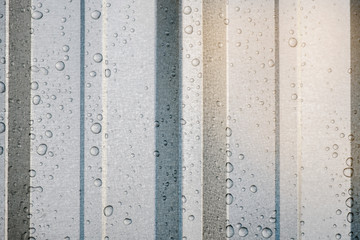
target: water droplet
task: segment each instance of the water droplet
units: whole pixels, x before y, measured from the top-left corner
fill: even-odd
[[[31,177],[35,177],[36,175],[36,171],[32,169],[30,170],[29,171],[29,176]]]
[[[183,195],[182,196],[182,203],[186,203],[187,201],[186,197]]]
[[[337,215],[339,215],[343,212],[339,209],[337,209],[336,212]]]
[[[227,180],[226,178],[226,185],[228,189],[232,187],[233,186],[233,182],[232,179],[228,178]]]
[[[297,94],[293,93],[295,94],[292,94],[291,98],[292,100],[296,100],[298,98]]]
[[[1,145],[0,147],[0,155],[2,155],[4,151],[4,149]]]
[[[255,185],[251,185],[250,187],[250,191],[254,193],[258,192],[257,191],[257,187]]]
[[[234,168],[232,164],[229,162],[227,162],[226,165],[226,170],[229,174],[230,173],[232,172]]]
[[[160,155],[159,151],[155,150],[157,151],[153,151],[155,152],[153,153],[155,157],[159,157]]]
[[[226,129],[226,137],[230,137],[232,134],[232,129],[228,127],[226,127],[225,131]]]
[[[227,225],[229,226],[226,226],[226,234],[227,238],[230,238],[234,236],[234,229],[231,225]]]
[[[111,76],[111,70],[109,69],[105,69],[105,77],[108,78]]]
[[[341,239],[341,234],[337,233],[335,236],[335,237],[337,240]]]
[[[41,192],[39,193],[43,192],[43,188],[40,186],[35,186],[37,187],[30,186],[29,189],[30,192]]]
[[[226,200],[226,204],[228,205],[231,205],[233,202],[233,197],[231,193],[226,194],[226,198],[225,196]]]
[[[64,52],[68,52],[70,48],[69,47],[68,45],[64,45],[62,48],[62,49]]]
[[[37,148],[37,153],[42,156],[46,154],[47,150],[47,145],[45,144],[40,144]]]
[[[262,232],[261,231],[263,237],[266,238],[266,239],[271,237],[272,235],[272,230],[266,227],[266,228],[263,229]]]
[[[54,135],[53,134],[50,130],[47,130],[46,129],[45,134],[48,138],[50,138]]]
[[[192,12],[192,8],[189,6],[185,6],[187,7],[184,7],[183,13],[186,15],[188,15]]]
[[[5,124],[2,122],[0,122],[0,133],[1,133],[5,132],[6,128]]]
[[[350,223],[352,223],[354,219],[354,214],[351,212],[350,211],[347,215],[347,221]]]
[[[98,178],[97,177],[94,181],[94,185],[97,187],[103,186],[102,185],[102,180]],[[105,211],[104,212],[105,214]]]
[[[33,90],[37,90],[39,88],[39,84],[35,81],[33,82],[31,82],[31,89]]]
[[[101,12],[97,10],[96,10],[91,13],[91,17],[95,20],[99,19],[101,15]]]
[[[99,148],[95,146],[93,146],[92,148],[91,146],[90,153],[92,156],[97,156],[99,153]]]
[[[65,66],[64,62],[63,61],[59,61],[55,64],[55,68],[59,71],[60,71],[64,70]]]
[[[241,160],[243,160],[245,158],[244,154],[239,154],[239,157],[237,157]]]
[[[295,38],[290,38],[288,42],[289,46],[292,47],[296,47],[297,45],[297,39]]]
[[[198,66],[200,64],[200,60],[196,58],[194,59],[193,59],[191,63],[192,63],[193,66]]]
[[[113,213],[113,207],[110,205],[109,205],[105,207],[103,213],[104,211],[104,215],[107,217],[111,216]]]
[[[5,84],[4,82],[0,81],[0,93],[4,93],[6,89]]]
[[[102,128],[101,124],[99,123],[94,123],[91,127],[91,131],[95,134],[99,134],[101,132]]]
[[[36,20],[38,20],[42,18],[43,17],[43,13],[38,11],[34,11],[32,14],[32,18]]]
[[[275,63],[274,60],[270,59],[268,62],[269,67],[274,67]]]
[[[188,219],[191,221],[192,221],[196,218],[192,215],[191,215],[187,217],[189,218]]]
[[[188,34],[192,34],[193,32],[193,27],[191,25],[187,25],[189,26],[185,27],[184,32]]]
[[[349,197],[345,202],[347,207],[352,208],[354,205],[354,199],[351,197]]]
[[[343,171],[343,173],[345,177],[349,177],[349,178],[353,176],[353,172],[354,172],[353,168],[345,168]]]
[[[132,219],[128,218],[125,218],[123,222],[124,222],[125,225],[130,225],[132,223]]]
[[[248,234],[248,229],[245,227],[240,227],[239,231],[238,232],[240,237],[246,237]]]
[[[93,60],[97,63],[98,63],[102,62],[103,58],[102,54],[98,53],[96,53],[95,55],[94,53]]]
[[[32,100],[32,101],[34,105],[38,105],[40,103],[41,99],[42,98],[38,95],[35,95]]]

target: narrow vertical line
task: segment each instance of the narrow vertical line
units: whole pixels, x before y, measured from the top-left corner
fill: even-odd
[[[6,28],[5,32],[6,36],[6,44],[5,42],[6,50],[6,57],[5,84],[6,88],[5,97],[5,126],[10,126],[9,125],[8,123],[9,113],[9,92],[8,94],[9,88],[9,65],[10,61],[9,54],[9,32],[10,27],[9,24],[9,14],[10,10],[9,6],[9,2],[7,2],[6,7],[6,21],[5,19]],[[9,136],[9,128],[7,127],[5,133],[5,152],[4,150],[5,158],[4,168],[5,176],[5,194],[4,198],[5,202],[4,207],[5,207],[4,226],[5,240],[8,240],[8,215],[9,217],[8,210],[8,197],[9,199],[8,190],[8,170],[9,166],[8,161],[8,154],[9,144],[8,140]]]
[[[280,239],[280,79],[279,72],[280,68],[279,49],[279,0],[275,0],[275,58],[276,62],[275,69],[275,117],[275,174],[275,208],[276,212],[275,233],[275,239],[278,240]]]
[[[302,105],[301,101],[302,99],[301,88],[302,84],[301,71],[301,48],[297,47],[297,65],[296,69],[297,73],[297,92],[298,96],[297,109],[297,197],[298,201],[297,206],[297,230],[298,228],[297,236],[299,240],[302,240],[301,233],[301,227],[300,223],[301,219],[301,176],[302,152]],[[297,14],[297,25],[296,23],[297,31],[297,38],[298,42],[302,42],[301,39],[301,32],[300,34],[301,29],[300,6],[300,0],[298,0],[296,8]]]
[[[107,139],[106,139],[108,119],[107,104],[107,100],[108,82],[105,76],[105,72],[106,65],[105,61],[102,61],[102,95],[101,93],[102,99],[103,118],[102,129],[102,157],[101,161],[102,169],[102,210],[107,206],[107,178],[108,170],[107,165],[108,167],[107,158]],[[103,56],[107,59],[106,43],[107,29],[107,7],[106,9],[107,0],[102,0],[102,52]],[[107,230],[106,228],[107,220],[106,216],[102,213],[102,240],[107,236]]]
[[[178,149],[179,153],[178,154],[179,158],[178,175],[178,182],[179,182],[178,186],[179,188],[178,193],[179,219],[179,227],[178,225],[179,233],[179,239],[183,239],[183,223],[182,219],[183,219],[182,209],[183,207],[182,200],[183,190],[182,192],[183,182],[182,172],[183,156],[183,143],[183,135],[182,133],[183,129],[181,123],[181,119],[183,119],[182,109],[183,89],[182,85],[183,75],[182,66],[183,46],[182,48],[183,40],[183,31],[179,30],[178,37],[179,47],[178,52],[179,50],[178,60],[179,58],[179,72],[178,70],[179,76],[179,94],[178,98],[179,104],[178,102],[179,119],[180,119],[178,123],[179,129],[179,145]],[[182,2],[181,0],[179,1],[178,12],[178,25],[181,30],[182,22]]]
[[[360,235],[360,217],[359,213],[360,207],[360,161],[359,163],[360,155],[359,143],[360,139],[360,120],[359,116],[360,96],[360,40],[359,42],[360,34],[360,30],[359,26],[360,22],[360,1],[356,0],[349,0],[350,8],[350,69],[349,69],[351,89],[350,88],[351,104],[351,131],[350,133],[354,139],[351,142],[351,156],[353,159],[353,165],[354,173],[351,179],[351,186],[352,192],[348,199],[353,199],[353,204],[349,206],[348,221],[351,219],[351,239],[354,240],[359,239]]]
[[[225,73],[226,83],[225,81],[226,93],[226,128],[229,128],[229,125],[230,121],[228,117],[230,108],[229,99],[230,94],[229,93],[229,54],[228,49],[229,49],[228,45],[229,37],[229,25],[225,25],[226,30],[225,44],[224,42],[225,50],[226,71]],[[230,3],[226,2],[225,11],[225,18],[229,19],[229,4]],[[226,219],[229,220],[230,218],[230,205],[226,205]],[[226,146],[230,146],[230,138],[226,136]],[[226,172],[226,177],[225,179],[231,178],[230,173]],[[226,162],[230,162],[230,158],[227,154],[226,157]],[[227,187],[226,192],[226,194],[230,193],[229,189]],[[226,232],[226,227],[225,230]]]
[[[85,63],[85,0],[81,0],[80,3],[80,43],[80,239],[83,240],[84,238],[84,190],[85,192],[84,185],[84,138],[85,134],[84,123],[85,105],[84,101],[85,101],[84,95],[85,87],[84,89],[85,83],[85,77],[84,73]]]

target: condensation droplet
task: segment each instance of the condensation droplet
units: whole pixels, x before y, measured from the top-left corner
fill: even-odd
[[[274,67],[275,63],[274,60],[270,59],[268,62],[268,66],[270,67]]]
[[[91,146],[90,153],[92,156],[97,156],[99,153],[99,148],[95,146],[93,146],[92,148]]]
[[[250,191],[254,193],[258,192],[257,191],[257,187],[255,185],[251,185],[250,187]]]
[[[62,49],[64,52],[68,52],[70,48],[69,47],[68,45],[64,45],[62,48]]]
[[[109,205],[105,207],[103,211],[105,216],[108,217],[112,215],[113,213],[113,207],[110,205]]]
[[[232,164],[229,162],[227,162],[226,165],[226,170],[229,174],[230,173],[232,172],[234,168]]]
[[[5,84],[4,82],[0,81],[0,93],[4,93],[6,89]]]
[[[0,122],[0,133],[4,133],[6,129],[6,127],[4,123],[2,122]]]
[[[102,62],[103,58],[102,54],[98,53],[97,53],[93,55],[93,60],[97,63],[98,63]]]
[[[266,228],[263,229],[262,232],[261,231],[263,237],[266,238],[266,239],[271,237],[272,235],[272,230],[266,227]]]
[[[240,227],[239,231],[238,232],[240,237],[246,237],[248,234],[248,229],[245,227]]]
[[[35,11],[32,13],[32,17],[34,20],[38,20],[42,18],[43,17],[43,13],[39,11]]]
[[[188,25],[188,26],[184,28],[184,32],[188,34],[192,34],[193,32],[193,27],[190,25]]]
[[[349,177],[349,178],[353,176],[353,172],[354,172],[353,168],[345,168],[343,171],[343,173],[345,177]]]
[[[192,12],[192,8],[189,6],[185,6],[187,7],[184,7],[183,13],[186,15],[188,15]]]
[[[231,225],[227,225],[229,226],[226,226],[226,234],[227,238],[230,238],[234,236],[234,229]]]
[[[352,223],[354,219],[354,214],[351,212],[350,211],[347,215],[347,221],[350,223]]]
[[[48,138],[50,138],[54,135],[53,134],[50,130],[47,130],[46,129],[45,134]]]
[[[105,69],[105,77],[108,78],[111,76],[111,70],[109,69]]]
[[[228,189],[232,187],[233,186],[233,182],[232,179],[228,178],[227,180],[226,178],[226,185]]]
[[[102,180],[98,178],[97,177],[94,181],[94,185],[97,187],[103,186],[102,185]]]
[[[95,20],[99,19],[101,15],[101,12],[97,10],[96,10],[91,13],[91,17]]]
[[[99,123],[94,123],[91,127],[91,131],[95,134],[99,134],[101,132],[102,128],[101,124]]]
[[[196,59],[193,59],[191,63],[192,63],[193,66],[198,66],[200,64],[200,60],[198,58],[194,58]]]
[[[64,62],[63,61],[59,61],[55,64],[55,68],[59,71],[60,71],[64,70],[65,66]]]
[[[39,95],[35,95],[32,100],[32,101],[34,105],[38,105],[41,101],[41,97]]]
[[[123,222],[124,222],[125,225],[130,225],[132,223],[132,219],[128,218],[125,218]]]
[[[349,197],[345,202],[346,206],[350,208],[352,208],[354,205],[354,199],[351,197]]]
[[[42,156],[46,154],[47,150],[47,145],[45,144],[40,144],[37,148],[37,153]]]
[[[226,203],[227,205],[231,205],[233,202],[233,195],[231,193],[227,193],[225,199],[226,199]]]
[[[297,39],[295,38],[290,38],[288,42],[289,46],[292,47],[296,47],[297,45]]]

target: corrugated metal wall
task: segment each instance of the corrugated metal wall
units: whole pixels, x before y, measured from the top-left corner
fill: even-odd
[[[181,239],[185,240],[216,239],[360,239],[360,116],[360,0],[74,0],[9,0],[0,4],[0,170],[0,239],[99,239],[103,240],[134,239]]]

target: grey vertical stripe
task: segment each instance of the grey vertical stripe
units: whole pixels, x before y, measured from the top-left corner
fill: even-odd
[[[203,61],[203,77],[204,81],[203,94],[203,239],[221,239],[225,238],[226,214],[226,207],[225,200],[226,190],[225,186],[226,174],[225,168],[227,159],[226,154],[226,126],[227,96],[226,47],[222,48],[218,47],[219,42],[226,46],[226,26],[227,22],[226,15],[226,5],[225,1],[219,0],[214,1],[206,0],[203,3],[203,50],[204,54]],[[197,66],[197,60],[193,59],[193,65]]]
[[[8,133],[8,211],[8,239],[28,239],[28,234],[30,221],[29,217],[30,211],[30,192],[31,192],[29,172],[30,166],[30,101],[30,80],[31,74],[30,70],[31,58],[31,37],[30,33],[31,23],[31,16],[30,12],[31,0],[10,0],[8,3],[10,8],[8,23],[9,21],[9,42],[8,83],[7,89],[8,93],[8,126],[6,126]],[[1,122],[1,128],[6,127]]]
[[[349,198],[344,202],[350,211],[346,213],[347,220],[351,222],[351,239],[359,239],[360,235],[360,163],[360,150],[359,146],[360,142],[360,80],[360,7],[360,1],[356,0],[350,0],[350,25],[351,65],[351,135],[349,137],[351,141],[351,154],[353,166],[348,166],[353,168],[353,175],[351,179],[351,190]]]
[[[156,103],[155,107],[156,129],[156,149],[154,153],[156,161],[156,239],[178,239],[182,236],[180,225],[181,212],[180,201],[181,197],[179,190],[181,186],[180,161],[180,111],[181,103],[180,98],[179,51],[179,28],[180,24],[179,15],[179,1],[174,2],[166,0],[157,0],[157,14],[156,65]]]
[[[274,8],[275,16],[275,58],[275,211],[276,211],[275,215],[276,219],[275,228],[275,239],[280,240],[280,200],[281,202],[280,195],[280,82],[279,84],[280,79],[279,68],[280,68],[279,47],[279,0],[275,0]]]

